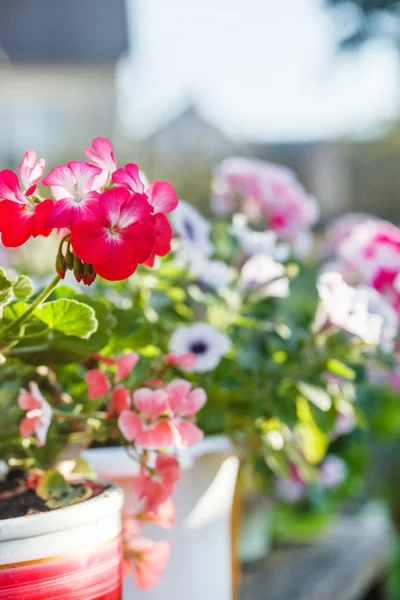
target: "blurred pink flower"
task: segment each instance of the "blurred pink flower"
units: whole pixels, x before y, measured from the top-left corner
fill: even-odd
[[[101,370],[97,369],[92,369],[87,372],[85,378],[86,383],[88,387],[88,397],[92,400],[97,399],[102,397],[111,389],[111,385],[107,377]]]
[[[138,588],[142,590],[147,590],[155,586],[160,580],[163,575],[170,556],[171,549],[169,543],[165,541],[155,542],[145,538],[134,538],[126,543],[126,553],[133,566],[135,582]]]
[[[29,384],[29,392],[21,387],[18,398],[18,404],[21,409],[27,411],[26,417],[21,422],[19,427],[22,438],[26,438],[35,435],[36,439],[36,446],[45,446],[48,429],[50,425],[52,416],[52,410],[49,404],[42,395],[36,382],[31,381]]]

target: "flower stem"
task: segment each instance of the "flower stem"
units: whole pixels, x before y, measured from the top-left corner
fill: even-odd
[[[34,311],[38,306],[48,298],[59,282],[61,278],[57,274],[50,283],[41,293],[29,307],[16,319],[0,330],[0,337],[12,330],[16,327],[22,324]]]

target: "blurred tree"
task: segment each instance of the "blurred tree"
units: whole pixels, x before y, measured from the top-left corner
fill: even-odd
[[[381,38],[389,39],[396,47],[400,54],[400,0],[325,0],[328,6],[333,7],[353,8],[355,15],[355,27],[353,31],[340,40],[340,46],[344,49],[355,49],[361,46],[370,39]]]

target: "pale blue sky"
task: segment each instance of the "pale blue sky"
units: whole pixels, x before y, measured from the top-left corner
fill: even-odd
[[[120,81],[121,114],[125,124],[134,135],[144,135],[182,108],[188,98],[196,99],[207,117],[236,138],[286,140],[334,137],[351,134],[367,134],[395,116],[399,100],[398,67],[394,53],[387,44],[374,42],[355,55],[337,55],[335,43],[339,26],[344,32],[351,27],[351,16],[343,12],[336,20],[323,8],[323,0],[126,0],[135,4],[129,21],[136,39],[135,54],[122,65]]]

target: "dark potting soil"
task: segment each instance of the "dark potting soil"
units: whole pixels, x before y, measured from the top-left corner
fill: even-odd
[[[35,494],[35,492],[27,487],[26,480],[26,473],[18,469],[10,470],[5,480],[0,481],[0,521],[7,519],[48,512],[52,509],[46,506],[45,502]],[[93,490],[92,498],[102,493],[108,487],[91,482],[91,486]]]

